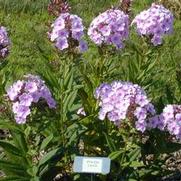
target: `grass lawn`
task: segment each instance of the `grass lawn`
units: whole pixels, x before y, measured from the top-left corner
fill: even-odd
[[[9,64],[8,78],[11,82],[13,78],[15,80],[20,76],[26,73],[33,73],[37,71],[36,69],[40,67],[44,68],[43,67],[45,59],[53,60],[57,58],[57,54],[52,44],[48,40],[47,36],[47,32],[51,24],[55,18],[49,15],[47,11],[48,0],[0,0],[0,17],[1,25],[7,27],[12,43],[11,52],[8,58]],[[168,84],[175,82],[175,78],[176,74],[175,70],[180,68],[181,52],[180,54],[181,44],[180,38],[181,36],[181,21],[176,19],[174,34],[170,36],[165,38],[165,44],[160,48],[162,53],[159,58],[159,72],[162,72],[162,77],[154,75],[155,80],[164,80],[160,83]],[[109,8],[113,5],[115,6],[120,2],[117,0],[71,0],[70,3],[72,7],[72,12],[78,15],[83,18],[85,26],[88,27],[90,22],[95,16]],[[132,8],[133,12],[133,16],[140,11],[149,6],[153,2],[150,0],[145,0],[143,1],[134,1]],[[138,42],[140,38],[131,30],[131,38],[134,43],[134,39]],[[131,52],[129,43],[124,53],[127,52]],[[89,53],[85,54],[86,59],[90,59]],[[91,50],[94,47],[89,40]],[[172,85],[175,93],[175,86]],[[135,59],[134,54],[132,59]]]

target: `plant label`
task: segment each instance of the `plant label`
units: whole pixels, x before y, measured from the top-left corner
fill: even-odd
[[[83,173],[93,173],[108,174],[110,171],[110,164],[111,162],[109,158],[105,157],[90,157],[76,156],[74,160],[74,163],[73,168],[74,172]]]

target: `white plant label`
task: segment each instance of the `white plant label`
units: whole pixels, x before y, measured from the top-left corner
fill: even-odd
[[[101,173],[102,171],[102,159],[88,158],[84,158],[83,161],[82,170],[83,172],[92,173]]]
[[[105,157],[90,157],[76,156],[74,160],[74,163],[73,168],[74,172],[81,173],[91,173],[108,174],[110,171],[110,164],[111,162],[109,158]]]

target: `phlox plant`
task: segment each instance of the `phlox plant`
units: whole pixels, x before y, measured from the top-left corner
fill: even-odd
[[[175,96],[165,81],[159,77],[164,70],[160,61],[163,57],[163,51],[168,42],[164,40],[168,33],[173,33],[173,18],[172,13],[161,5],[152,4],[151,8],[132,18],[120,9],[112,8],[98,15],[88,26],[87,37],[82,18],[77,15],[71,13],[69,8],[59,14],[55,19],[48,33],[49,44],[55,52],[55,60],[49,60],[46,50],[39,45],[37,47],[42,57],[42,66],[37,66],[35,70],[9,82],[7,74],[4,80],[1,96],[0,117],[0,129],[6,131],[6,135],[0,142],[3,151],[0,156],[0,168],[3,172],[2,180],[23,181],[79,180],[85,181],[91,179],[88,174],[73,173],[72,167],[75,155],[109,157],[111,161],[111,172],[107,175],[95,175],[95,180],[110,181],[156,180],[168,175],[172,172],[166,168],[166,161],[172,153],[181,149],[181,144],[179,143],[181,126],[180,122],[181,116],[180,100]],[[177,92],[181,93],[179,77],[179,70],[177,70]],[[5,73],[7,69],[3,67],[1,73]],[[2,33],[8,41],[7,34]],[[134,23],[137,33],[133,28]],[[149,20],[145,17],[149,16]]]

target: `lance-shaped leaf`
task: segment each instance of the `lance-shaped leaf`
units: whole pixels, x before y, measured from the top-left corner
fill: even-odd
[[[40,149],[41,150],[45,149],[51,141],[53,138],[53,133],[51,134],[46,138],[45,138],[41,144]]]
[[[0,145],[4,150],[5,151],[13,155],[19,156],[22,157],[23,156],[21,150],[10,143],[6,141],[0,141]]]

